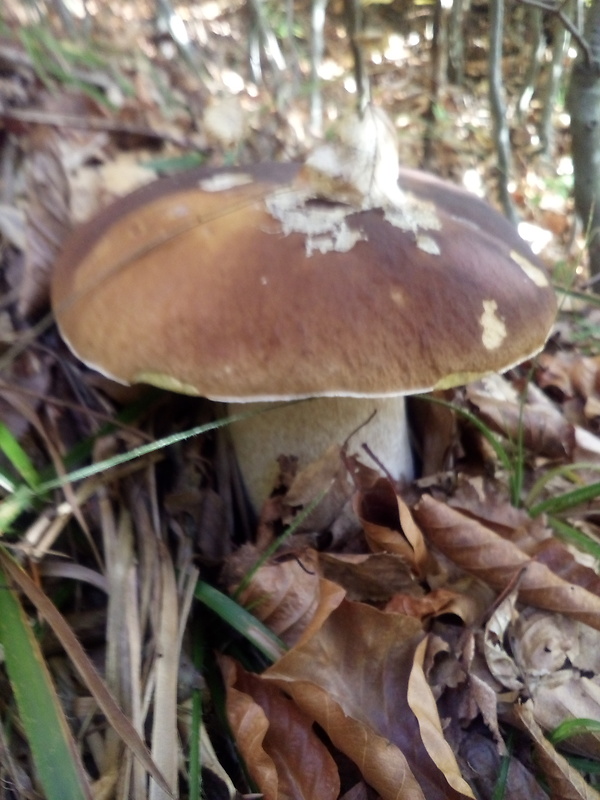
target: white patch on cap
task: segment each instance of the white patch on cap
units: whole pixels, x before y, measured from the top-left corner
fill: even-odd
[[[401,307],[405,307],[406,303],[406,297],[405,293],[402,289],[398,288],[393,288],[390,293],[390,297],[395,304]]]
[[[385,219],[392,225],[402,230],[409,231],[416,234],[424,230],[441,230],[442,224],[434,204],[428,201],[421,200],[407,192],[403,192],[402,200],[395,204],[384,209]]]
[[[252,176],[246,173],[233,172],[229,173],[224,173],[216,174],[212,177],[201,180],[198,184],[199,188],[208,192],[218,192],[226,190],[251,183],[253,180]]]
[[[511,250],[510,255],[511,259],[517,263],[533,283],[539,287],[545,287],[549,285],[548,279],[544,271],[537,266],[533,264],[518,252]]]
[[[328,234],[314,237],[307,236],[306,243],[306,253],[309,258],[315,251],[323,254],[329,252],[347,252],[351,250],[357,242],[365,240],[364,234],[359,230],[352,229],[347,226],[345,222],[334,227]]]
[[[502,318],[497,313],[498,308],[496,300],[483,300],[483,312],[479,320],[482,327],[482,343],[487,350],[494,350],[501,346],[507,334],[506,326]]]
[[[433,237],[423,234],[417,234],[416,240],[417,248],[431,255],[440,255],[441,253],[440,246]]]
[[[280,222],[283,234],[299,233],[305,236],[306,256],[310,257],[313,253],[348,252],[357,242],[367,240],[363,232],[349,227],[345,219],[355,211],[351,207],[338,205],[312,205],[308,203],[305,193],[295,190],[273,192],[264,201],[270,214]]]

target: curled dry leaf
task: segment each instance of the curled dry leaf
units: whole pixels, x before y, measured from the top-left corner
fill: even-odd
[[[345,593],[342,588],[320,577],[317,552],[307,549],[298,554],[290,553],[276,560],[269,561],[254,572],[249,583],[239,594],[238,600],[289,645],[295,644],[304,635],[318,627],[331,610],[340,603]],[[241,584],[244,576],[252,570],[260,557],[260,553],[251,545],[244,545],[229,559],[224,575],[230,591],[234,592]]]
[[[538,360],[538,373],[536,377],[538,384],[542,387],[551,387],[557,389],[566,397],[578,394],[585,398],[600,394],[600,356],[593,357],[585,356],[578,352],[541,353]]]
[[[584,561],[585,555],[578,552],[574,554],[555,538],[549,538],[539,544],[533,553],[537,562],[544,564],[556,574],[562,578],[585,588],[589,591],[600,596],[600,577],[594,567],[596,566],[595,559],[591,560],[593,567],[586,566],[578,560]]]
[[[498,396],[489,391],[489,380],[467,386],[467,398],[477,409],[482,420],[493,429],[501,433],[515,443],[521,436],[524,447],[535,454],[549,458],[561,458],[572,454],[575,443],[575,436],[573,427],[555,407],[549,403],[522,403],[518,398],[513,400]]]
[[[430,542],[457,565],[499,591],[505,590],[514,580],[519,580],[519,601],[548,610],[566,614],[600,630],[600,597],[579,586],[564,580],[553,573],[549,568],[529,557],[515,545],[485,526],[429,496],[423,496],[414,510],[415,518],[424,530]]]
[[[510,633],[511,647],[532,701],[536,722],[546,731],[552,730],[567,719],[583,717],[600,721],[600,678],[597,671],[598,652],[600,647],[600,634],[584,625],[562,615],[550,615],[528,609],[515,620]],[[600,757],[600,737],[592,731],[568,739],[565,746],[572,751],[595,758]]]
[[[512,690],[520,691],[523,687],[523,677],[514,659],[505,646],[505,639],[508,628],[517,615],[516,608],[517,593],[514,589],[497,607],[485,627],[483,639],[483,652],[488,666],[492,675],[502,686]]]
[[[477,603],[475,599],[466,594],[446,589],[440,588],[434,590],[423,596],[418,596],[407,594],[395,594],[385,606],[385,612],[396,612],[419,618],[423,621],[443,615],[449,614],[458,617],[463,624],[470,625],[474,623],[478,615]]]
[[[499,684],[515,692],[515,697],[530,698],[534,719],[545,731],[551,731],[566,720],[581,717],[600,720],[600,683],[595,671],[600,635],[583,624],[560,614],[550,614],[527,609],[520,615],[516,609],[517,588],[499,605],[486,626],[483,639],[483,650],[490,672]],[[600,738],[591,731],[569,740],[568,747],[574,752],[595,758],[600,757]],[[593,655],[591,659],[582,647],[582,641]],[[590,635],[594,636],[595,642],[590,641]]]
[[[340,784],[337,768],[329,752],[314,732],[312,721],[273,683],[247,672],[232,660],[223,656],[220,663],[226,686],[226,712],[236,742],[251,776],[265,800],[337,800]]]
[[[425,747],[417,718],[407,699],[416,648],[423,636],[421,624],[414,618],[380,612],[366,605],[344,601],[328,618],[316,634],[286,654],[263,674],[264,679],[272,682],[290,695],[301,709],[321,726],[334,745],[357,765],[366,781],[386,800],[449,800],[472,795],[464,794],[452,787]],[[427,715],[434,713],[428,698],[416,696],[432,692],[427,685],[412,683],[411,702],[417,710],[427,707]],[[429,718],[421,720],[423,726],[432,726]]]
[[[570,766],[566,759],[558,753],[544,735],[540,726],[536,723],[531,701],[514,706],[514,712],[518,719],[526,729],[534,742],[536,757],[549,788],[551,797],[563,800],[600,800],[600,794],[591,787],[577,770]]]
[[[429,559],[427,547],[420,530],[415,524],[407,505],[395,491],[391,482],[386,479],[380,479],[370,490],[357,493],[354,500],[354,508],[362,526],[370,548],[376,552],[390,552],[402,556],[419,577],[425,574]]]
[[[423,665],[428,642],[425,638],[417,645],[408,684],[407,701],[417,720],[422,741],[429,755],[448,782],[458,793],[468,797],[473,797],[470,788],[463,778],[451,748],[444,736],[435,700],[425,677]]]

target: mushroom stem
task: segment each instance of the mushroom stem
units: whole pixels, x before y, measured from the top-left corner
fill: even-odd
[[[278,475],[278,456],[283,455],[297,456],[299,470],[320,457],[332,443],[344,444],[350,435],[347,452],[367,458],[362,448],[363,442],[395,480],[411,480],[414,474],[413,461],[410,447],[404,396],[374,398],[334,397],[320,397],[271,409],[276,403],[255,403],[229,404],[229,410],[234,413],[262,408],[269,409],[269,413],[254,415],[231,425],[231,433],[241,472],[252,504],[257,511],[273,489]]]

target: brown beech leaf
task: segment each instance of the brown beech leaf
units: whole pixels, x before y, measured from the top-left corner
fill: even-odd
[[[325,577],[343,586],[347,593],[347,599],[371,603],[387,601],[397,592],[420,598],[425,593],[415,579],[406,561],[396,554],[388,553],[357,554],[319,553],[319,561]]]
[[[354,500],[354,507],[370,547],[375,552],[390,552],[402,556],[418,575],[424,575],[428,559],[427,548],[421,532],[414,522],[407,505],[396,493],[390,481],[382,478],[369,490],[357,493]]]
[[[537,562],[544,564],[556,574],[562,578],[583,587],[600,596],[600,577],[594,569],[579,563],[565,545],[553,537],[541,542],[535,552],[535,558]]]
[[[479,414],[485,423],[511,440],[516,442],[521,435],[524,446],[533,453],[550,458],[559,458],[571,454],[575,443],[573,427],[555,407],[549,403],[522,403],[519,398],[512,400],[506,397],[495,396],[487,391],[488,381],[470,385],[467,389],[467,396],[471,403],[478,408]]]
[[[220,663],[227,689],[226,708],[229,723],[250,774],[265,800],[336,800],[339,794],[340,784],[337,767],[326,747],[314,732],[312,721],[274,684],[248,672],[231,659],[223,656]]]
[[[268,561],[254,572],[250,582],[239,594],[238,600],[290,646],[298,642],[307,632],[312,633],[341,601],[344,595],[342,588],[320,577],[317,552],[309,548],[297,553],[290,553],[280,559]],[[235,591],[247,572],[253,569],[261,554],[252,545],[244,545],[229,558],[224,578],[231,592]]]
[[[508,541],[487,527],[429,496],[424,495],[414,510],[414,517],[424,530],[430,542],[458,566],[487,583],[497,590],[502,591],[518,578],[519,600],[523,603],[569,615],[595,628],[600,630],[600,597],[555,575],[548,567],[527,556],[513,543]]]
[[[542,730],[535,720],[531,701],[521,704],[515,705],[514,712],[533,740],[537,760],[550,790],[550,797],[554,800],[600,800],[600,794],[591,787],[577,770],[570,766],[566,759],[558,753],[544,735]]]
[[[489,738],[474,730],[470,729],[461,733],[458,755],[464,774],[469,777],[482,798],[491,798],[498,781],[498,776],[502,768],[502,757],[509,759],[505,790],[503,796],[507,800],[549,800],[549,796],[542,788],[531,771],[515,757],[505,753],[499,753],[497,747]]]
[[[448,505],[475,519],[516,544],[529,555],[543,541],[553,537],[542,516],[532,519],[525,509],[515,508],[510,502],[505,487],[479,476],[466,478],[461,476],[456,490],[448,500]]]
[[[428,643],[426,638],[417,645],[408,684],[407,701],[417,720],[422,741],[429,755],[440,770],[448,782],[458,793],[468,797],[472,796],[468,784],[464,781],[450,745],[444,737],[442,727],[434,697],[426,680],[423,665]]]
[[[531,698],[533,714],[536,722],[545,731],[553,730],[566,720],[581,718],[590,719],[600,723],[600,687],[596,679],[592,679],[582,676],[577,670],[565,669],[544,677],[531,686]],[[600,736],[591,730],[570,738],[560,745],[570,752],[598,760],[600,756]]]
[[[569,396],[576,394],[587,400],[600,394],[600,357],[585,356],[577,352],[568,353],[564,352],[553,354],[548,353],[540,355],[539,362],[540,368],[536,379],[541,387],[551,386],[559,389],[564,395]]]
[[[430,592],[424,596],[417,596],[406,594],[395,594],[383,609],[387,612],[396,612],[416,617],[424,621],[433,617],[449,614],[457,616],[465,625],[474,624],[477,617],[477,606],[473,599],[467,595],[446,589],[440,588]]]
[[[386,800],[455,800],[472,794],[462,794],[452,787],[425,747],[417,718],[410,707],[407,699],[416,646],[423,638],[422,626],[416,619],[396,614],[386,614],[366,605],[344,601],[328,618],[315,635],[286,654],[263,674],[264,679],[272,682],[290,695],[301,709],[321,726],[334,745],[357,765],[366,781]],[[413,704],[418,707],[417,694],[431,695],[429,686],[412,684],[410,691]],[[420,707],[427,708],[428,715],[434,713],[428,699],[423,696]],[[420,721],[430,728],[430,717]]]

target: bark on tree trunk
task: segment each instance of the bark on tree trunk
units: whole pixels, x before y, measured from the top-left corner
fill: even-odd
[[[600,291],[600,0],[592,0],[587,12],[584,30],[584,37],[588,47],[587,53],[581,50],[573,70],[568,93],[567,104],[571,119],[572,151],[574,174],[574,190],[576,210],[587,232],[589,263],[596,291]]]

